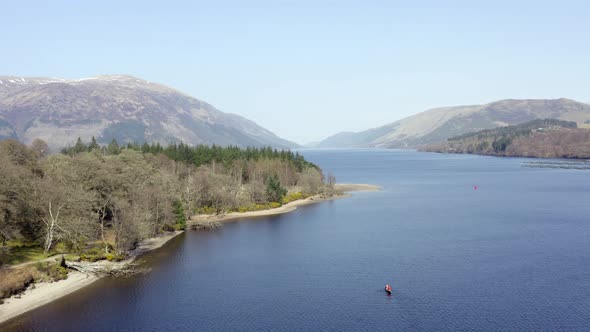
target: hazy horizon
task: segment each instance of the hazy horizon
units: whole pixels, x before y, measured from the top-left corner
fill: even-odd
[[[113,1],[72,5],[65,1],[50,2],[24,1],[6,4],[1,18],[11,31],[4,36],[0,65],[1,75],[80,78],[105,74],[127,74],[167,85],[210,103],[222,111],[241,115],[285,138],[301,144],[320,140],[341,131],[358,131],[380,126],[434,107],[487,103],[499,99],[568,98],[583,102],[590,101],[588,90],[590,44],[584,42],[590,23],[585,16],[590,6],[582,1],[498,1],[491,4],[474,4],[469,1],[454,1],[443,7],[436,1],[421,1],[410,6],[397,3],[374,1],[359,3],[344,1],[309,2],[305,1],[261,2],[169,2],[162,4],[147,1],[119,3]]]

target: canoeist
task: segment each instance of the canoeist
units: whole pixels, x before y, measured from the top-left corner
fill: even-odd
[[[390,285],[388,284],[386,284],[385,289],[385,291],[389,294],[391,294],[392,289]]]

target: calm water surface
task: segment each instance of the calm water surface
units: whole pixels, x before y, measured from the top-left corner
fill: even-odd
[[[241,330],[303,331],[466,330],[555,330],[590,331],[590,175],[589,171],[523,168],[521,159],[445,155],[400,151],[372,150],[339,150],[335,151],[303,151],[306,157],[337,176],[339,182],[382,184],[384,191],[375,193],[358,193],[350,198],[303,207],[290,214],[228,224],[216,232],[187,232],[144,258],[151,273],[125,279],[104,279],[89,287],[13,320],[0,330],[81,331],[200,331]],[[387,296],[383,290],[384,283],[393,284],[393,296]]]

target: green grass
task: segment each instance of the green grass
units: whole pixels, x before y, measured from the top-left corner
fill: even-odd
[[[16,241],[9,241],[7,244],[7,253],[0,257],[1,262],[7,265],[12,265],[41,260],[54,255],[66,252],[65,246],[59,242],[48,254],[45,254],[43,249],[38,244]]]
[[[35,261],[44,259],[50,256],[45,254],[42,248],[35,246],[18,246],[16,247],[11,247],[9,250],[9,254],[7,255],[5,263],[9,265],[13,265],[31,261]]]
[[[63,257],[67,260],[70,261],[79,261],[81,259],[80,256],[81,255],[71,254],[67,254]]]

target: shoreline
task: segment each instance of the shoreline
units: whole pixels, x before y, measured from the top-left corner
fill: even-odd
[[[335,184],[335,189],[345,193],[354,192],[374,192],[384,190],[381,186],[369,184],[358,184],[343,183],[339,184]]]
[[[49,283],[45,282],[38,283],[34,283],[35,288],[29,287],[22,294],[5,299],[3,304],[0,304],[0,325],[11,319],[63,297],[91,284],[103,277],[92,273],[86,273],[69,269],[67,279]],[[110,263],[114,268],[125,266],[133,261],[141,255],[159,248],[185,231],[177,231],[168,233],[161,234],[155,237],[143,240],[139,243],[137,248],[130,252],[130,257],[122,262]]]
[[[428,153],[444,154],[457,155],[467,155],[482,156],[502,158],[510,158],[538,160],[548,160],[555,161],[559,160],[568,161],[585,161],[589,160],[590,156],[587,157],[583,156],[577,156],[567,157],[559,156],[561,157],[553,156],[523,155],[513,155],[491,154],[474,153],[462,152],[456,152],[437,150],[426,150],[418,149],[417,152]]]
[[[340,193],[331,196],[317,195],[291,202],[276,208],[257,211],[239,212],[235,212],[219,215],[195,215],[187,222],[187,226],[194,228],[196,226],[202,225],[213,222],[223,223],[246,218],[253,218],[278,215],[294,211],[297,207],[302,206],[349,197],[351,196],[350,192],[356,192],[379,191],[383,189],[379,186],[366,184],[336,184],[334,189]]]
[[[35,287],[29,287],[21,294],[4,299],[4,303],[0,305],[0,325],[27,312],[54,301],[87,286],[104,277],[93,273],[86,273],[70,269],[67,279],[49,283],[45,282],[34,283]],[[236,221],[240,219],[277,215],[291,212],[301,206],[350,197],[352,192],[379,191],[383,189],[379,186],[366,184],[336,184],[334,189],[339,193],[329,196],[317,195],[288,203],[279,207],[265,210],[244,212],[243,213],[235,212],[223,215],[202,215],[194,216],[186,223],[189,229],[204,222],[225,222]],[[185,231],[177,231],[159,235],[155,237],[142,240],[135,249],[129,253],[129,258],[120,262],[108,262],[100,261],[98,265],[108,266],[114,269],[119,269],[133,262],[137,257],[161,247],[169,241]],[[32,264],[37,262],[28,262]]]

